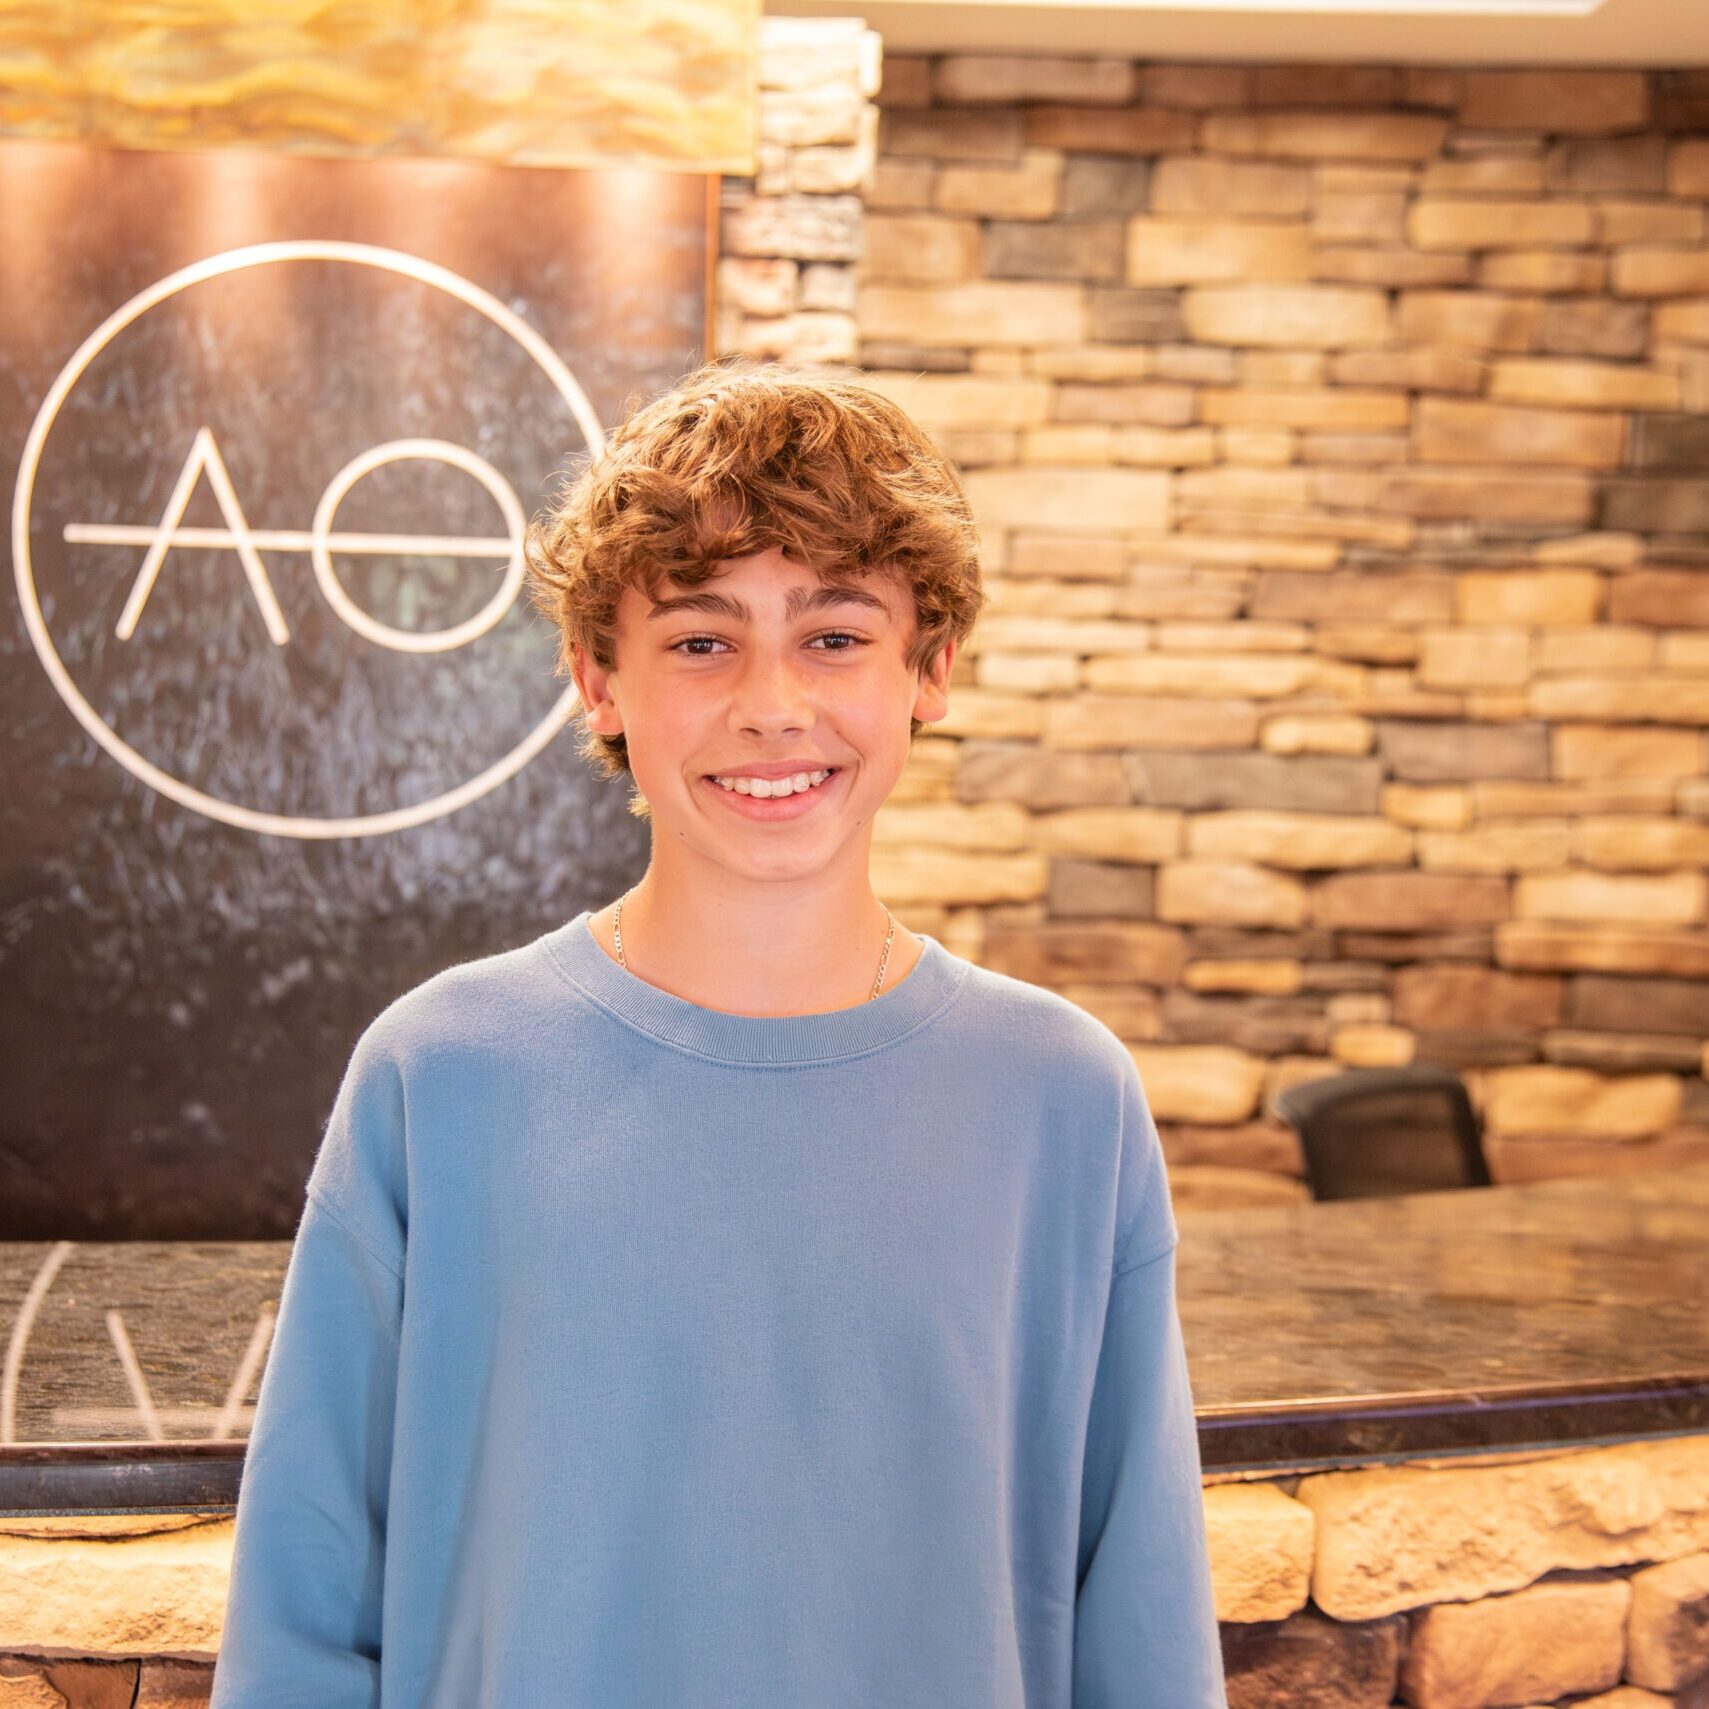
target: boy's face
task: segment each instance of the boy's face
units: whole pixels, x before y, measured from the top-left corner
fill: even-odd
[[[642,589],[627,587],[617,610],[616,669],[604,671],[578,645],[575,674],[591,729],[625,736],[637,786],[652,810],[655,846],[667,835],[722,863],[774,877],[817,871],[860,838],[861,870],[875,812],[892,791],[909,757],[910,717],[936,722],[947,713],[946,686],[955,650],[953,641],[916,677],[904,660],[916,628],[912,597],[899,577],[877,573],[835,589],[777,548],[723,563],[722,572],[695,590],[666,579],[656,607]],[[833,767],[832,775],[805,793],[767,799],[726,791],[713,777],[783,762],[810,773]]]

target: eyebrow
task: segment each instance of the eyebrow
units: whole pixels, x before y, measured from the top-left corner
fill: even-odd
[[[868,607],[881,614],[888,615],[889,609],[883,600],[867,589],[839,584],[822,584],[813,588],[793,587],[786,598],[785,619],[793,620],[805,612],[842,604],[855,604]],[[701,611],[742,623],[751,622],[753,614],[744,601],[716,590],[701,590],[678,597],[654,603],[646,618],[650,622],[679,611]]]

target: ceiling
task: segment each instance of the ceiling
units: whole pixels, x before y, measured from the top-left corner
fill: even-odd
[[[1041,0],[764,0],[767,15],[862,17],[893,53],[986,52],[1212,61],[1493,65],[1583,65],[1667,67],[1709,65],[1709,0],[1319,0]]]

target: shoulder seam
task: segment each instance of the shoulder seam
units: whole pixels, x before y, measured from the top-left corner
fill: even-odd
[[[404,1279],[401,1271],[379,1253],[339,1210],[316,1187],[310,1186],[305,1189],[307,1197],[320,1207],[332,1221],[376,1263],[395,1280],[401,1283]]]
[[[1112,1282],[1131,1272],[1159,1262],[1175,1250],[1179,1243],[1177,1235],[1155,1251],[1145,1257],[1121,1265],[1112,1271]]]

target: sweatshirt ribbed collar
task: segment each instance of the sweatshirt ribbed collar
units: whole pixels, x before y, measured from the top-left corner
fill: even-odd
[[[848,1008],[789,1016],[750,1016],[708,1008],[655,986],[619,965],[590,932],[591,910],[584,910],[539,940],[559,972],[584,994],[632,1026],[664,1042],[724,1063],[754,1066],[782,1066],[831,1061],[864,1053],[899,1039],[943,1011],[959,992],[973,964],[947,950],[933,935],[919,932],[925,948],[904,979],[877,996]]]

